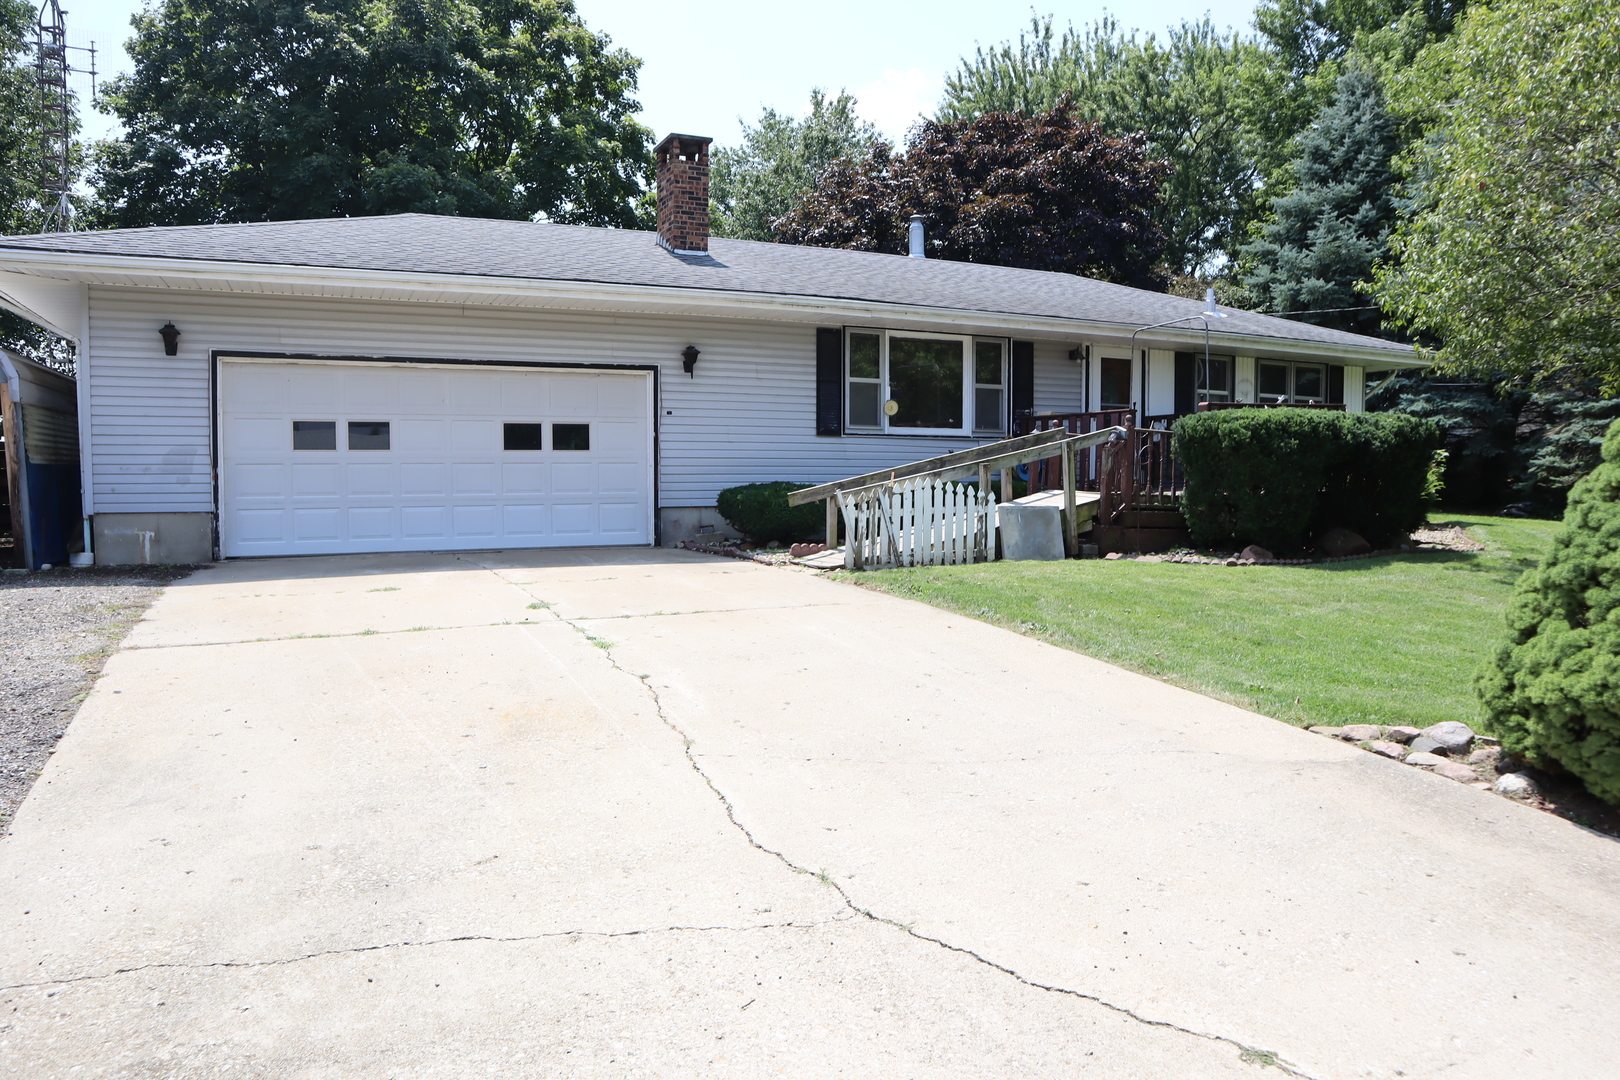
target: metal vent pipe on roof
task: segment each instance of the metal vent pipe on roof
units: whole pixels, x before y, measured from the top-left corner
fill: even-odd
[[[925,247],[924,219],[921,214],[914,214],[910,216],[909,235],[909,258],[926,258]]]

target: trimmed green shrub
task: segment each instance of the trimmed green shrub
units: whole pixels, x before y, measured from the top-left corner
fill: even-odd
[[[760,544],[776,541],[783,544],[823,538],[825,526],[824,508],[821,502],[799,507],[789,507],[786,496],[793,491],[813,486],[810,482],[779,481],[743,485],[722,490],[717,497],[717,509],[723,518],[746,537]]]
[[[1325,484],[1313,522],[1315,535],[1335,525],[1350,528],[1378,549],[1404,540],[1425,520],[1429,503],[1425,496],[1434,455],[1441,444],[1441,433],[1434,421],[1405,414],[1337,414],[1336,442],[1331,450]]]
[[[1215,411],[1183,417],[1175,425],[1175,450],[1186,475],[1182,505],[1194,543],[1205,548],[1238,548],[1252,542],[1279,554],[1303,550],[1312,536],[1334,526],[1347,527],[1379,547],[1398,540],[1422,523],[1426,510],[1424,496],[1429,467],[1441,436],[1434,422],[1401,414],[1349,414],[1327,410],[1275,408]]]
[[[1596,797],[1620,804],[1620,421],[1610,426],[1602,448],[1602,463],[1571,489],[1563,527],[1540,565],[1522,575],[1506,615],[1511,636],[1480,676],[1477,686],[1487,714],[1486,723],[1510,753],[1557,764],[1579,777]]]

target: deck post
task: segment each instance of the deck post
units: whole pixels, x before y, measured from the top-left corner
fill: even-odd
[[[989,463],[980,463],[978,470],[978,479],[979,483],[978,490],[981,495],[992,495],[990,476],[991,472]]]
[[[1079,556],[1076,502],[1075,449],[1065,445],[1061,459],[1062,465],[1064,546],[1066,555],[1071,558]]]
[[[829,496],[825,501],[825,512],[826,544],[829,550],[838,547],[839,514],[839,508],[836,496]]]
[[[1015,473],[1015,469],[1003,463],[1001,467],[1001,503],[1009,503],[1014,501],[1014,489],[1013,485]]]

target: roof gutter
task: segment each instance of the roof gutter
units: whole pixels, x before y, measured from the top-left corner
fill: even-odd
[[[513,298],[525,298],[539,305],[702,314],[717,317],[780,321],[786,311],[804,322],[897,321],[957,327],[981,333],[987,330],[1043,334],[1055,338],[1129,342],[1136,324],[1059,317],[775,293],[751,293],[728,290],[458,274],[404,274],[400,272],[139,256],[23,251],[0,246],[0,270],[114,286],[186,289],[177,279],[192,277],[248,286],[219,290],[236,293],[332,290],[324,295],[405,299],[512,306]],[[1234,348],[1270,355],[1332,355],[1350,362],[1393,368],[1424,366],[1413,351],[1219,331]],[[1203,331],[1166,329],[1154,337],[1165,344],[1198,344]],[[421,296],[423,292],[443,294],[442,300]]]

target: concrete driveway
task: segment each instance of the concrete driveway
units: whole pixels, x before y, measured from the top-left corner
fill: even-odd
[[[0,1077],[1202,1077],[1271,1075],[1270,1062],[1307,1077],[1599,1077],[1620,1061],[1620,845],[1562,820],[1148,679],[941,611],[796,573],[687,553],[641,549],[262,561],[215,566],[169,588],[108,665],[0,849]]]

